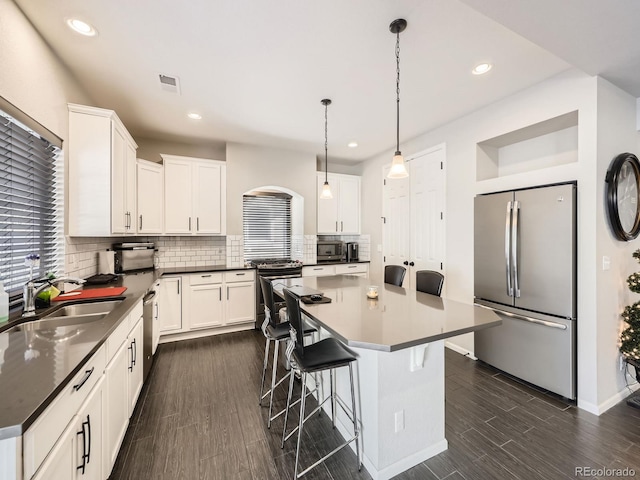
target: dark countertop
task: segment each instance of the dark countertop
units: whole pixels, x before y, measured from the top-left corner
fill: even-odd
[[[123,302],[101,320],[79,326],[72,337],[63,341],[55,341],[37,336],[33,330],[25,329],[11,332],[11,327],[35,320],[65,304],[76,303],[71,300],[64,302],[57,302],[54,307],[37,311],[38,317],[26,319],[20,318],[20,312],[12,313],[10,323],[3,325],[0,335],[0,389],[2,401],[0,405],[0,439],[16,437],[22,435],[80,369],[100,347],[140,300],[161,274],[159,270],[123,276],[107,286],[126,286],[127,290],[119,298],[123,298]],[[83,289],[104,287],[108,285],[90,285]]]

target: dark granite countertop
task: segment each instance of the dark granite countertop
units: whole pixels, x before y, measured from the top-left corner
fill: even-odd
[[[57,303],[54,307],[37,311],[38,316],[23,320],[19,312],[12,312],[10,323],[2,326],[0,333],[0,392],[2,392],[2,402],[0,406],[0,439],[16,437],[22,435],[80,369],[102,345],[159,277],[160,271],[156,270],[121,276],[117,281],[106,285],[97,285],[85,286],[84,289],[112,286],[126,286],[127,290],[119,298],[124,300],[103,319],[79,326],[71,337],[61,342],[37,336],[36,331],[25,328],[12,329],[12,327],[36,320],[65,304],[76,303],[72,300]]]

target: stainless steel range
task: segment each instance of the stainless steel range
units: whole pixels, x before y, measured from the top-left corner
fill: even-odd
[[[257,270],[257,275],[268,279],[272,281],[277,279],[290,278],[297,278],[302,276],[302,262],[296,260],[286,259],[257,259],[250,262]],[[265,318],[264,309],[264,302],[260,282],[256,281],[256,328],[260,328]],[[276,311],[284,306],[285,302],[276,302]]]

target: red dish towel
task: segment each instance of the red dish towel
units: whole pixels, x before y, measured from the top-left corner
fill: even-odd
[[[109,297],[122,295],[122,293],[126,291],[127,287],[109,287],[105,288],[99,288],[73,291],[59,295],[51,301],[78,300],[96,298]]]

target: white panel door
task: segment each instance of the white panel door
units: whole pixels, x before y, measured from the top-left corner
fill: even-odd
[[[193,197],[192,186],[192,162],[187,161],[171,160],[165,159],[164,164],[165,173],[164,177],[165,183],[165,197],[164,201],[165,227],[165,233],[170,234],[191,234],[192,230],[191,220],[192,212],[192,201]]]
[[[182,277],[164,277],[160,283],[160,297],[159,301],[162,309],[159,313],[159,322],[160,332],[163,333],[182,330]]]
[[[103,440],[105,444],[103,460],[105,465],[105,471],[108,477],[117,457],[128,423],[128,379],[127,370],[129,358],[128,342],[124,342],[105,369],[105,408],[104,427],[105,433]]]
[[[384,232],[384,265],[404,265],[407,271],[403,285],[406,288],[415,288],[415,272],[419,270],[435,270],[444,273],[445,209],[445,180],[444,169],[446,154],[444,144],[410,157],[406,164],[410,177],[403,179],[386,179],[389,166],[384,168],[385,182],[383,189],[383,206],[385,219]]]
[[[404,263],[409,261],[410,249],[410,182],[409,178],[401,179],[386,179],[389,168],[384,169],[385,180],[383,191],[383,208],[385,221],[384,226],[384,265],[404,265]]]
[[[221,165],[202,162],[193,164],[193,173],[194,197],[193,201],[194,209],[194,218],[191,222],[195,222],[191,229],[193,233],[202,234],[219,234],[222,232],[221,225],[221,207],[222,203],[221,194]]]
[[[429,270],[442,271],[444,259],[444,169],[444,148],[439,148],[415,157],[410,160],[411,176],[411,223],[412,227],[410,263],[413,262],[411,280],[413,284],[416,270]]]
[[[226,324],[240,323],[252,321],[255,321],[255,282],[239,282],[235,283],[226,284]]]
[[[212,327],[219,326],[223,323],[223,284],[214,284],[192,285],[189,288],[188,311],[189,325],[190,329],[208,328]]]

